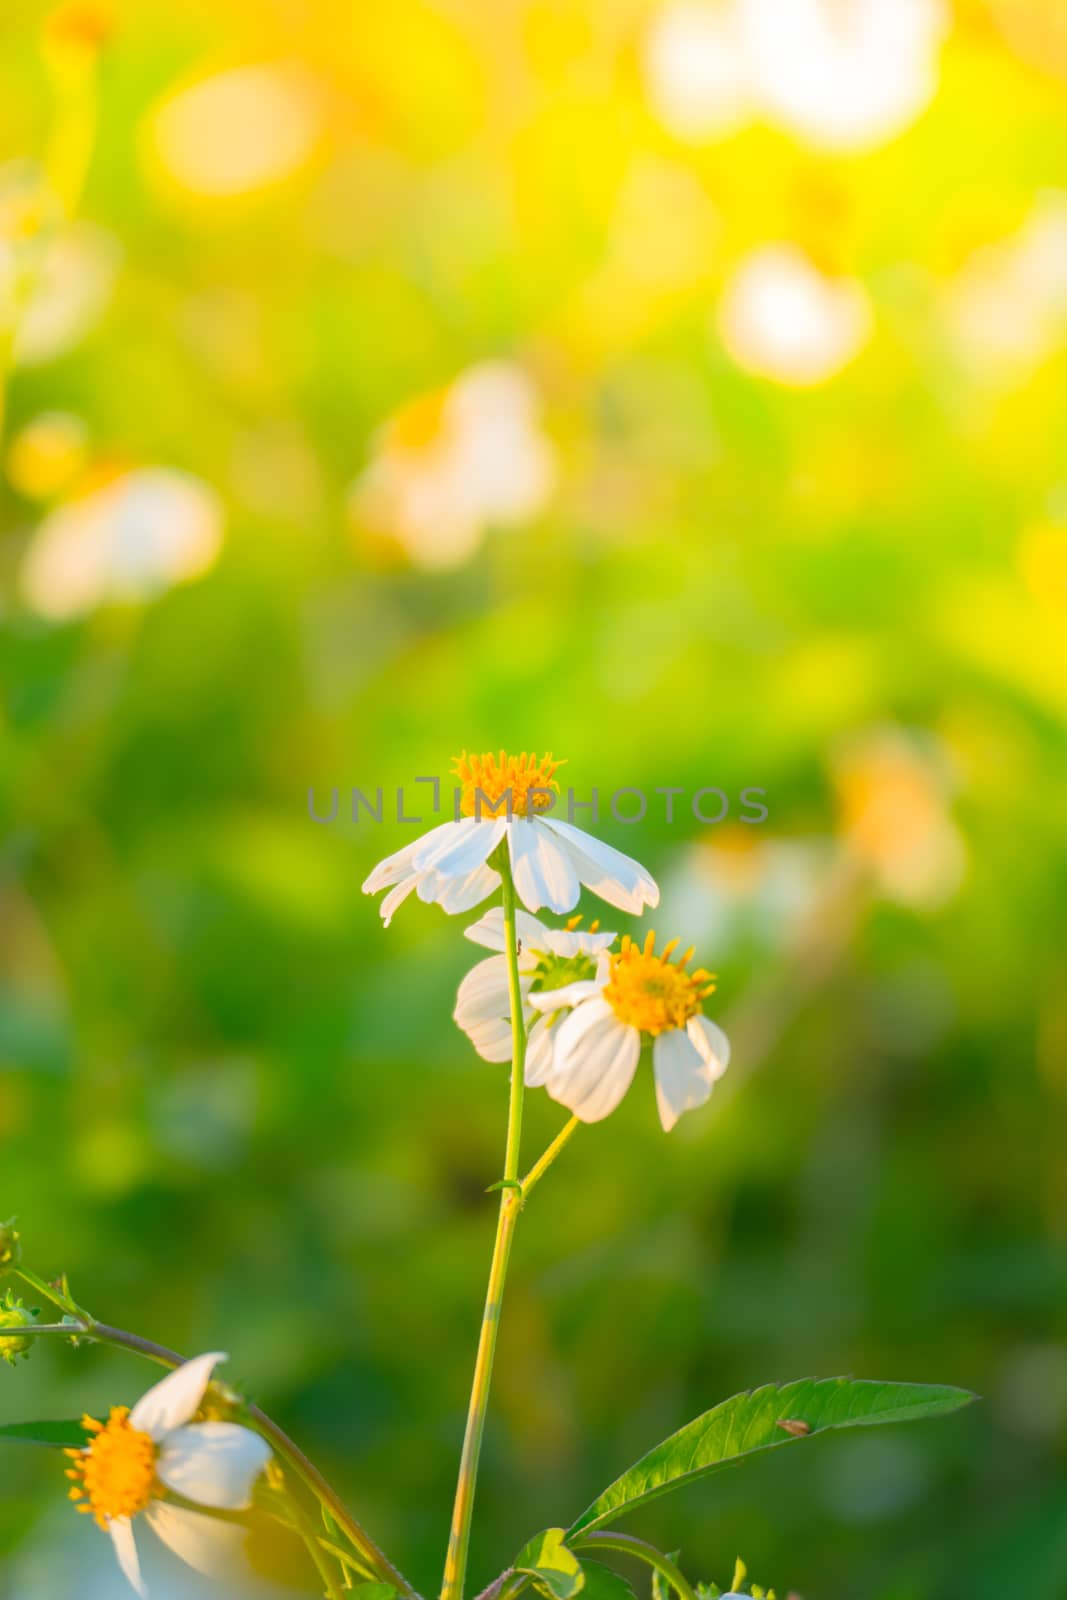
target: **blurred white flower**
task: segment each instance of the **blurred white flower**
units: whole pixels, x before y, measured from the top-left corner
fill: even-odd
[[[186,473],[158,466],[129,471],[58,507],[47,516],[37,530],[21,568],[20,585],[25,602],[42,615],[59,620],[81,615],[107,600],[148,599],[173,584],[195,578],[213,566],[222,545],[223,515],[219,499],[209,485]]]
[[[943,0],[742,0],[758,96],[768,116],[814,146],[859,150],[883,144],[905,130],[923,111],[937,91],[939,49],[949,24]]]
[[[194,1503],[217,1510],[238,1511],[251,1507],[253,1486],[271,1458],[271,1450],[260,1435],[240,1425],[218,1421],[193,1422],[216,1365],[227,1357],[215,1352],[184,1363],[148,1391],[132,1409],[113,1407],[106,1423],[84,1418],[88,1441],[84,1448],[68,1450],[71,1501],[110,1535],[120,1567],[137,1595],[146,1596],[133,1529],[133,1519],[141,1514],[157,1536],[191,1567],[209,1571],[243,1534],[239,1525],[223,1524],[160,1498],[167,1489]]]
[[[61,225],[42,244],[40,256],[33,269],[27,298],[18,320],[15,347],[16,362],[23,366],[33,366],[53,360],[78,344],[100,320],[109,302],[121,259],[121,250],[113,235],[96,225],[81,220]]]
[[[520,984],[528,1033],[525,1060],[525,1080],[528,1086],[543,1085],[552,1066],[554,1034],[568,1007],[558,996],[567,985],[596,975],[596,958],[614,942],[615,933],[599,931],[595,921],[587,932],[579,929],[580,917],[572,918],[565,929],[551,929],[523,910],[517,910]],[[512,1051],[507,950],[502,907],[493,908],[464,932],[466,938],[498,953],[478,963],[461,981],[453,1016],[483,1059],[496,1062],[510,1061]],[[553,1007],[546,1012],[541,999]]]
[[[841,811],[841,830],[847,851],[865,865],[887,897],[922,908],[938,906],[958,889],[966,868],[965,843],[948,810],[953,781],[947,754],[935,740],[917,738],[896,727],[871,728],[847,740],[835,754],[834,773]]]
[[[866,291],[857,279],[824,275],[796,246],[784,243],[764,246],[743,259],[725,288],[718,318],[719,332],[729,353],[742,367],[794,388],[815,386],[833,377],[859,353],[871,333],[874,318]]]
[[[644,65],[650,99],[660,120],[674,135],[693,142],[723,136],[757,116],[773,121],[813,146],[837,149],[865,149],[886,142],[908,127],[932,99],[938,83],[938,51],[949,24],[943,0],[676,0],[656,13],[646,42]]]
[[[725,136],[745,123],[753,112],[754,88],[741,7],[733,0],[677,0],[656,12],[645,41],[643,60],[645,78],[652,106],[665,128],[680,139],[697,142]]]
[[[314,152],[320,133],[321,116],[312,81],[306,71],[291,63],[277,62],[234,67],[174,92],[155,110],[148,125],[149,151],[166,175],[185,190],[208,199],[226,199],[249,193],[284,180],[302,167]]]
[[[436,569],[458,566],[472,554],[490,527],[516,528],[530,521],[546,506],[556,482],[554,449],[540,428],[538,395],[520,367],[506,362],[490,362],[467,369],[447,390],[415,400],[390,419],[381,432],[374,460],[355,482],[350,495],[350,511],[357,526],[398,542],[416,565]]]
[[[61,200],[48,185],[38,163],[16,159],[0,166],[0,325],[13,337],[14,359],[21,366],[39,365],[67,352],[89,332],[106,309],[122,255],[117,240],[103,228],[89,222],[64,220]]]
[[[762,828],[739,824],[714,831],[714,838],[694,844],[684,852],[663,885],[664,903],[669,906],[674,924],[684,929],[687,937],[728,952],[751,940],[771,949],[786,947],[814,913],[830,869],[833,847],[830,840],[792,838],[766,839]]]
[[[1008,238],[974,251],[945,292],[947,323],[964,353],[991,377],[1006,380],[1024,376],[1061,342],[1067,328],[1067,193],[1060,191],[1042,196],[1021,228]]]

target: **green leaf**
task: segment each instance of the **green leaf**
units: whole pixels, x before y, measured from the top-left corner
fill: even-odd
[[[609,1568],[598,1562],[583,1559],[581,1563],[584,1580],[582,1592],[583,1600],[636,1600],[634,1590],[624,1578]]]
[[[353,1585],[348,1592],[359,1597],[363,1600],[394,1600],[397,1595],[397,1589],[392,1585],[385,1582],[362,1582]]]
[[[535,1585],[554,1600],[569,1600],[583,1588],[584,1576],[581,1565],[575,1555],[564,1544],[565,1530],[553,1527],[534,1537],[521,1550],[514,1563],[515,1570],[528,1573],[535,1579]]]
[[[688,1424],[646,1455],[599,1496],[568,1532],[586,1532],[614,1521],[643,1504],[751,1454],[791,1444],[827,1430],[913,1420],[947,1414],[971,1402],[976,1397],[968,1391],[951,1387],[839,1379],[806,1379],[781,1386],[771,1385],[731,1398]],[[794,1425],[791,1431],[780,1426],[784,1421]]]
[[[0,1442],[21,1442],[56,1448],[84,1448],[87,1436],[77,1420],[46,1421],[9,1424],[0,1426]]]

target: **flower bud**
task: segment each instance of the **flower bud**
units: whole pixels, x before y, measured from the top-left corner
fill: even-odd
[[[21,1250],[20,1237],[14,1226],[14,1218],[0,1225],[0,1273],[18,1266],[21,1260]]]
[[[35,1313],[29,1310],[8,1291],[0,1303],[0,1359],[13,1367],[18,1356],[28,1354],[32,1346],[32,1339],[7,1332],[8,1329],[24,1328],[33,1324]]]

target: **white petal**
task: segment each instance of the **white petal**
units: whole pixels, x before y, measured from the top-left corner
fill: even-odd
[[[537,820],[520,818],[508,828],[508,838],[511,862],[516,892],[523,903],[534,913],[545,904],[559,914],[573,909],[580,893],[578,878],[566,852],[552,835],[546,833]]]
[[[640,1034],[638,1030],[621,1022],[607,1002],[595,996],[575,1008],[556,1030],[553,1069],[546,1086],[550,1096],[566,1106],[584,1122],[594,1122],[606,1117],[618,1105],[631,1084],[640,1056]]]
[[[475,923],[464,930],[464,936],[477,944],[489,949],[502,952],[506,950],[503,908],[498,906],[490,909]],[[539,921],[520,907],[516,913],[516,931],[523,950],[547,950],[552,948],[550,941],[552,932]]]
[[[535,827],[549,829],[566,847],[568,854],[582,884],[610,904],[634,914],[640,914],[645,906],[655,907],[659,900],[659,889],[649,873],[636,861],[589,834],[557,819],[545,817],[536,819]]]
[[[711,1095],[714,1079],[711,1068],[684,1029],[673,1029],[656,1037],[653,1046],[653,1062],[658,1110],[662,1126],[668,1133],[684,1112],[702,1105]]]
[[[503,955],[493,955],[479,962],[466,974],[459,986],[453,1017],[459,1026],[465,1029],[477,1022],[509,1017],[508,963]]]
[[[189,1420],[198,1408],[216,1365],[229,1358],[224,1354],[216,1352],[200,1356],[183,1364],[146,1393],[131,1410],[129,1422],[134,1429],[148,1434],[157,1441]]]
[[[137,1594],[146,1600],[148,1592],[143,1581],[132,1525],[128,1518],[119,1518],[108,1521],[108,1528],[117,1560],[124,1575]]]
[[[717,1081],[725,1072],[729,1064],[731,1051],[729,1041],[723,1030],[704,1015],[699,1014],[688,1021],[687,1030],[689,1037],[711,1070],[712,1082]]]
[[[426,904],[437,903],[447,914],[454,915],[470,910],[491,894],[500,884],[500,875],[486,865],[477,868],[464,879],[444,878],[432,868],[421,874],[418,881],[418,896]]]
[[[430,847],[430,842],[440,837],[444,830],[454,828],[454,823],[444,823],[415,839],[377,864],[362,884],[363,893],[375,893],[396,883],[411,872],[415,855],[425,848]]]
[[[556,989],[537,991],[531,991],[528,996],[530,1006],[543,1013],[570,1008],[599,992],[604,985],[596,980],[579,980]]]
[[[228,1422],[207,1422],[183,1427],[166,1438],[157,1461],[157,1476],[167,1487],[196,1503],[221,1510],[245,1510],[251,1505],[253,1485],[271,1457],[271,1448],[260,1435],[245,1427]]]
[[[464,1031],[478,1054],[485,1060],[496,1063],[510,1062],[512,1058],[512,1039],[510,1021],[506,1019],[497,1019],[472,1025]]]
[[[155,1499],[145,1512],[145,1519],[158,1538],[188,1566],[211,1577],[225,1576],[243,1556],[249,1529],[242,1524],[221,1521],[180,1506]]]
[[[546,948],[552,953],[568,959],[580,954],[595,955],[609,948],[616,938],[616,932],[604,931],[595,933],[578,930],[551,930],[546,930]]]
[[[544,1086],[552,1069],[554,1058],[554,1031],[550,1018],[542,1016],[537,1019],[528,1033],[524,1067],[525,1084],[530,1087]]]
[[[396,910],[417,886],[418,876],[414,874],[402,880],[389,890],[381,903],[379,910],[384,926],[388,927]]]
[[[414,868],[420,872],[432,868],[443,878],[464,878],[484,863],[489,855],[503,837],[507,824],[504,818],[493,821],[479,821],[468,818],[444,826],[432,844],[426,843],[417,851],[413,861]]]

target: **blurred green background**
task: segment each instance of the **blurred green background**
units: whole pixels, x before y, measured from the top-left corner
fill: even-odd
[[[399,0],[377,9],[328,0],[127,0],[110,8],[21,6],[0,22],[0,314],[6,398],[0,575],[3,705],[0,768],[0,1213],[17,1212],[33,1266],[61,1271],[96,1315],[186,1350],[230,1349],[232,1373],[300,1439],[424,1593],[438,1584],[494,1216],[507,1072],[479,1061],[449,1019],[457,981],[477,957],[456,920],[410,901],[387,933],[359,883],[411,828],[310,820],[307,790],[409,786],[465,748],[553,749],[576,789],[718,785],[735,803],[716,827],[653,800],[643,823],[599,827],[661,880],[656,929],[694,941],[720,983],[710,1011],[732,1034],[735,1062],[711,1104],[664,1137],[643,1079],[614,1117],[580,1135],[522,1220],[477,1510],[472,1582],[486,1584],[532,1530],[569,1519],[643,1449],[719,1398],[766,1380],[835,1373],[968,1384],[984,1403],[951,1422],[817,1442],[657,1504],[631,1525],[723,1584],[740,1552],[757,1580],[812,1600],[1061,1600],[1067,1592],[1067,746],[1067,29],[1058,0],[780,0],[667,0]],[[0,1595],[16,1600],[122,1593],[103,1538],[67,1512],[53,1459],[0,1454]],[[0,1377],[0,1420],[72,1413],[135,1397],[151,1375],[129,1359],[46,1347]],[[525,1135],[532,1160],[564,1115],[534,1092]],[[769,821],[744,827],[735,797],[764,787]],[[170,1566],[171,1595],[206,1593]]]

